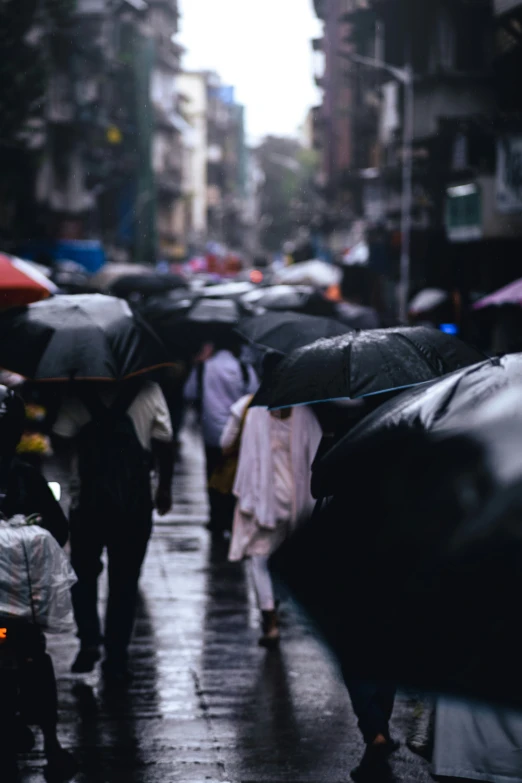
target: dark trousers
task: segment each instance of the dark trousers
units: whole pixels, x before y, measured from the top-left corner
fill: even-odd
[[[230,531],[232,528],[232,524],[235,507],[236,499],[233,495],[225,495],[213,489],[208,488],[208,496],[210,511],[209,529],[216,532]],[[222,454],[221,448],[205,446],[206,468],[207,481],[210,481],[211,476],[221,460]]]
[[[39,725],[47,738],[55,735],[58,721],[58,711],[57,688],[53,663],[51,658],[46,652],[46,641],[43,633],[39,628],[32,626],[26,639],[26,643],[22,646],[19,664],[19,683],[20,711],[27,723]]]
[[[152,528],[151,510],[134,518],[118,519],[117,515],[104,515],[101,519],[77,510],[71,512],[70,519],[71,562],[79,581],[72,588],[73,607],[80,640],[84,646],[101,644],[102,640],[101,626],[98,611],[98,578],[103,569],[101,555],[106,547],[108,556],[108,598],[106,612],[104,642],[107,656],[116,659],[125,660],[134,624],[139,578]]]
[[[55,739],[58,720],[58,705],[56,680],[52,660],[46,651],[45,635],[38,626],[24,622],[7,621],[7,639],[16,656],[17,670],[14,676],[10,670],[2,670],[0,679],[2,690],[2,708],[0,712],[0,730],[3,741],[8,738],[9,742],[15,742],[13,716],[18,711],[26,723],[40,726],[46,740]]]
[[[358,724],[365,743],[370,745],[379,733],[389,740],[389,723],[392,714],[396,692],[396,685],[391,683],[372,683],[358,680],[344,676],[345,683],[349,693],[353,709],[358,719]]]

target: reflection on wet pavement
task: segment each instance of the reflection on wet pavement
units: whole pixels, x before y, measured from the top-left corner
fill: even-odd
[[[290,601],[282,597],[283,642],[278,652],[267,652],[256,645],[259,631],[253,597],[242,566],[228,564],[223,547],[211,543],[204,525],[206,517],[201,446],[195,433],[188,427],[183,434],[183,457],[176,474],[174,511],[156,524],[142,576],[138,618],[130,657],[135,676],[126,694],[105,692],[98,673],[82,678],[68,672],[77,646],[74,636],[50,637],[49,646],[55,660],[60,691],[61,739],[76,754],[82,771],[76,777],[78,783],[207,783],[230,781],[248,783],[340,783],[349,779],[349,771],[357,764],[363,749],[348,699],[335,666]],[[406,783],[426,783],[430,780],[427,765],[403,748],[392,761],[395,778]],[[42,781],[44,761],[40,745],[22,760],[23,783]],[[408,713],[405,700],[396,709],[393,730],[404,741]]]

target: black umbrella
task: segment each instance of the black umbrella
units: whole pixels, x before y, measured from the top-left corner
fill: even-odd
[[[377,410],[366,417],[323,458],[314,468],[313,486],[316,497],[329,495],[345,483],[347,477],[361,462],[361,446],[364,442],[369,452],[378,448],[385,436],[391,448],[395,447],[397,455],[401,449],[405,432],[413,430],[424,432],[432,431],[439,432],[462,429],[480,406],[496,398],[499,392],[507,388],[522,386],[522,353],[491,359],[447,375],[430,383],[407,390],[380,406]],[[403,470],[400,460],[392,459],[387,469],[388,476]]]
[[[219,298],[215,299],[207,298],[203,298],[196,301],[186,317],[187,322],[212,326],[233,326],[237,325],[244,311],[241,307],[235,300],[227,298]]]
[[[293,312],[277,312],[269,311],[261,315],[243,319],[237,329],[240,335],[248,341],[268,350],[274,351],[286,355],[321,338],[325,338],[345,334],[351,330],[350,328],[330,319],[311,316]]]
[[[286,311],[290,310],[299,311],[305,307],[311,295],[313,295],[315,289],[310,286],[302,286],[276,285],[255,289],[242,297],[242,301],[263,307],[268,310],[281,310]]]
[[[161,338],[169,350],[170,355],[182,358],[187,358],[196,353],[204,342],[213,342],[232,333],[234,328],[244,314],[244,310],[235,300],[202,298],[199,293],[189,292],[185,295],[181,291],[170,294],[168,298],[150,300],[139,308],[140,314]]]
[[[118,278],[109,286],[109,294],[123,298],[127,298],[135,294],[140,294],[144,296],[150,296],[173,290],[187,287],[187,282],[180,276],[172,274],[140,274],[123,276]]]
[[[512,687],[518,676],[521,647],[516,621],[518,597],[522,588],[522,543],[520,522],[522,509],[522,416],[520,409],[522,386],[514,380],[511,388],[479,403],[470,388],[468,409],[440,433],[408,428],[382,432],[371,439],[360,439],[357,453],[326,506],[279,550],[272,565],[313,619],[351,677],[390,680],[418,689],[453,692],[522,705],[521,691]],[[451,395],[445,398],[451,408]]]
[[[134,315],[127,303],[120,299],[97,294],[82,295],[66,295],[30,305],[22,310],[7,314],[0,319],[0,366],[34,381],[102,380],[107,381],[120,381],[170,364],[164,346],[154,332]]]
[[[152,328],[165,344],[171,357],[188,359],[198,351],[202,341],[198,328],[191,328],[187,323],[185,318],[199,298],[199,294],[179,289],[163,297],[155,297],[148,299],[138,307],[139,314]]]
[[[247,293],[253,291],[256,286],[252,283],[247,281],[233,281],[225,283],[205,287],[201,291],[201,295],[206,298],[225,298],[232,299],[237,297],[241,297]]]
[[[321,292],[310,286],[275,285],[255,290],[242,297],[241,302],[247,305],[261,307],[267,310],[286,311],[293,311],[305,314],[327,317],[335,317],[336,308],[334,303],[326,299]]]
[[[272,390],[266,394],[266,402],[272,407],[281,407],[321,402],[342,398],[357,398],[404,388],[432,380],[446,373],[474,364],[484,358],[481,353],[452,336],[427,327],[400,327],[356,332],[333,338],[320,340],[293,353],[282,364]]]

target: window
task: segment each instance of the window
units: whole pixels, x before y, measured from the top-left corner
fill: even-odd
[[[446,229],[449,240],[453,242],[462,242],[480,239],[482,235],[482,208],[480,188],[475,183],[468,183],[448,188],[446,203]]]

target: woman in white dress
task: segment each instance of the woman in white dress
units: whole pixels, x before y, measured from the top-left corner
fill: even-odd
[[[312,411],[307,406],[270,412],[266,407],[248,407],[253,397],[242,397],[232,408],[231,415],[222,437],[221,444],[225,452],[233,446],[243,423],[238,465],[234,486],[234,494],[237,498],[228,560],[235,562],[248,558],[262,620],[263,634],[259,643],[264,646],[275,646],[279,640],[279,626],[272,582],[268,567],[268,558],[295,528],[301,519],[306,518],[313,511],[314,503],[310,490],[311,466],[321,439],[321,429]]]

